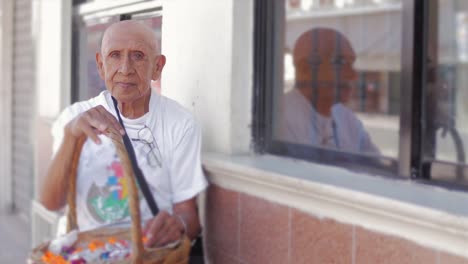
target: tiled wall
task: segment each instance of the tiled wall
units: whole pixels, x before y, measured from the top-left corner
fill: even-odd
[[[258,264],[269,263],[287,264],[285,263],[323,264],[327,263],[376,264],[396,263],[401,264],[411,263],[434,264],[468,264],[468,260],[433,250],[403,239],[381,234],[356,226],[339,223],[330,219],[320,219],[294,209],[273,203],[251,196],[221,188],[215,185],[211,185],[207,193],[206,210],[206,222],[204,227],[207,257],[210,262],[216,264],[247,263]]]

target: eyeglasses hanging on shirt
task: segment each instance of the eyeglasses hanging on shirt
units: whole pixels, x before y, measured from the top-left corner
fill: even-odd
[[[134,142],[139,142],[143,144],[144,144],[143,151],[145,155],[146,159],[148,163],[151,167],[157,167],[161,168],[162,166],[162,156],[159,148],[153,134],[148,126],[144,125],[144,127],[139,130],[137,134],[138,138],[132,138],[130,139]]]

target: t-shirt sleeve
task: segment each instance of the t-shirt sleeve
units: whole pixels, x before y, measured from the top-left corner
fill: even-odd
[[[208,184],[202,170],[201,163],[201,132],[199,126],[193,122],[184,132],[176,144],[173,152],[173,156],[171,166],[171,181],[173,193],[173,203],[181,202],[192,198],[205,189]]]

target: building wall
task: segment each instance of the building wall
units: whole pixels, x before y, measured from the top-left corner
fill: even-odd
[[[213,186],[208,190],[203,213],[207,255],[211,263],[468,263],[466,248],[468,220],[464,202],[468,198],[467,194],[425,186],[415,183],[398,182],[372,175],[351,173],[346,170],[278,157],[253,153],[250,147],[251,133],[253,78],[253,21],[254,1],[216,1],[212,0],[192,1],[175,0],[164,2],[163,51],[168,60],[163,77],[163,93],[181,103],[193,112],[203,129],[203,162],[208,176]]]
[[[351,263],[372,263],[387,264],[394,263],[457,264],[468,263],[467,259],[427,247],[411,241],[394,236],[382,234],[359,226],[342,223],[330,218],[313,216],[300,210],[267,201],[261,198],[211,185],[207,194],[205,234],[209,263],[275,263],[281,264],[292,263]]]
[[[12,178],[13,198],[14,208],[22,215],[24,219],[29,219],[31,202],[33,190],[33,171],[34,167],[33,160],[33,147],[32,140],[34,136],[33,123],[35,96],[35,59],[34,46],[32,30],[32,0],[19,0],[14,1],[13,50],[13,90],[12,113]]]
[[[36,94],[34,104],[35,109],[33,118],[34,132],[33,142],[34,146],[34,170],[33,193],[35,194],[31,210],[31,229],[32,233],[31,245],[35,246],[42,241],[50,239],[56,235],[57,225],[61,212],[51,212],[45,209],[37,200],[37,196],[42,186],[52,155],[52,144],[51,127],[53,122],[63,108],[70,104],[71,70],[71,46],[72,12],[71,1],[49,0],[35,2],[35,9],[34,24],[37,32],[34,45],[36,65]]]
[[[0,149],[0,211],[2,212],[11,210],[13,200],[11,186],[12,179],[11,174],[11,150],[11,139],[12,99],[12,53],[13,43],[12,39],[13,33],[13,1],[9,0],[0,2],[0,10],[1,14],[0,19],[0,62],[0,81],[2,84],[0,87],[0,92],[2,95],[0,98],[0,145],[2,146]]]
[[[250,129],[251,115],[253,53],[253,1],[247,0],[238,1],[228,0],[223,1],[211,0],[192,1],[180,0],[164,1],[163,7],[162,52],[167,56],[167,61],[162,78],[163,94],[175,99],[192,111],[198,121],[202,124],[203,134],[203,151],[217,151],[225,153],[248,153],[251,135]]]

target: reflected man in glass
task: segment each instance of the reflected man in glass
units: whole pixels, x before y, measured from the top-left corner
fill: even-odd
[[[371,140],[362,123],[346,105],[351,95],[351,88],[357,77],[356,71],[352,68],[356,57],[355,53],[348,39],[337,30],[326,28],[315,28],[304,33],[297,39],[293,52],[293,61],[295,68],[295,84],[292,90],[283,95],[280,108],[279,136],[281,140],[299,144],[330,148],[348,152],[373,153],[380,153]]]

